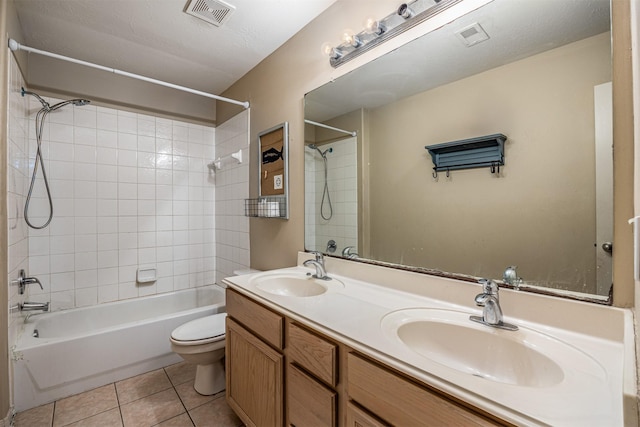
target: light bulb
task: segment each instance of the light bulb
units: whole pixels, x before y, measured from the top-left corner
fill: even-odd
[[[321,47],[321,51],[323,55],[330,56],[332,52],[333,48],[333,46],[328,42],[324,42]]]
[[[379,21],[373,18],[368,18],[365,22],[364,26],[367,32],[373,34],[378,35],[378,36],[382,34],[386,31],[386,27]]]
[[[342,39],[344,43],[348,44],[354,47],[357,47],[361,45],[361,42],[357,35],[355,35],[353,31],[348,29],[343,31]]]
[[[327,42],[322,45],[321,50],[323,54],[330,57],[335,59],[339,58],[344,55],[343,54],[338,48],[332,46],[330,43]]]

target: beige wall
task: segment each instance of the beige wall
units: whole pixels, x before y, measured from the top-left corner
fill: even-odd
[[[627,220],[634,216],[634,186],[633,182],[634,170],[634,149],[633,98],[638,96],[638,89],[634,89],[632,82],[631,43],[630,20],[630,8],[631,0],[612,0],[612,4],[613,88],[613,125],[614,147],[614,242],[615,246],[613,260],[613,305],[624,307],[632,307],[634,303],[633,257],[634,250],[631,231]]]
[[[23,51],[17,51],[16,56],[30,90],[37,91],[40,95],[61,98],[87,98],[95,105],[151,114],[156,116],[182,120],[193,123],[209,125],[215,124],[216,104],[215,100],[115,74],[71,63],[36,54],[28,54]],[[9,22],[8,33],[9,37],[26,45],[19,22],[17,18]],[[7,0],[13,11],[13,15],[17,16],[13,7],[13,0]],[[116,64],[97,64],[113,68]],[[130,72],[134,70],[121,70]]]
[[[527,283],[596,294],[594,112],[593,87],[611,80],[610,33],[603,34],[556,49],[443,86],[371,111],[371,258],[485,277],[500,278],[507,265],[517,265],[519,273]],[[443,171],[437,180],[432,179],[432,161],[424,146],[485,135],[502,132],[509,138],[505,146],[506,165],[494,176],[488,168],[452,171],[449,179]]]
[[[148,113],[158,116],[184,120],[202,124],[215,124],[216,104],[214,100],[103,71],[81,66],[40,55],[29,55],[29,70],[26,76],[30,89],[36,91],[40,94],[61,97],[80,97],[89,99],[95,105]],[[99,64],[109,67],[113,64]]]

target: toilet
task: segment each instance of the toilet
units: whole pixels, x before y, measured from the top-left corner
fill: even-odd
[[[171,334],[170,338],[172,350],[183,358],[186,362],[197,365],[194,387],[197,392],[203,395],[210,395],[215,394],[225,389],[225,377],[223,359],[225,352],[225,325],[226,313],[219,313],[192,320],[176,328]]]
[[[197,365],[194,388],[200,395],[212,395],[225,390],[225,375],[223,358],[225,354],[225,325],[226,313],[218,313],[190,321],[174,329],[170,337],[172,351],[181,356],[186,362]],[[234,270],[234,275],[250,274],[258,272],[258,270]]]

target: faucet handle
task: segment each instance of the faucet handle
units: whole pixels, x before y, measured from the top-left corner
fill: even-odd
[[[481,279],[477,282],[483,286],[483,293],[488,295],[497,296],[499,291],[499,288],[496,282],[490,279]]]
[[[323,264],[324,259],[323,258],[323,253],[318,251],[310,251],[311,254],[315,255],[315,261]]]

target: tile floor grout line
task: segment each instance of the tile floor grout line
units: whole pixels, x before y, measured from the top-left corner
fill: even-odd
[[[146,396],[147,397],[173,389],[174,393],[177,397],[182,407],[183,412],[167,420],[162,420],[159,425],[174,418],[182,417],[186,414],[186,418],[190,421],[190,426],[197,426],[196,420],[201,420],[202,408],[215,402],[224,403],[226,392],[222,391],[212,396],[204,402],[200,403],[200,400],[196,399],[192,401],[190,396],[194,393],[186,393],[183,385],[193,381],[193,378],[183,381],[184,375],[175,370],[171,370],[174,376],[173,381],[166,366],[163,369],[164,373],[169,380],[169,387]],[[125,424],[124,413],[122,409],[121,399],[126,395],[119,396],[126,390],[123,389],[119,391],[115,384],[144,374],[140,374],[133,377],[118,381],[113,382],[108,385],[114,390],[115,405],[109,409],[106,409],[96,414],[91,415],[64,425],[68,426],[74,423],[86,421],[92,417],[97,416],[116,409],[118,410],[120,422],[123,427],[127,427]],[[66,406],[60,406],[59,404],[64,398],[52,402],[46,418],[41,420],[45,422],[37,425],[41,426],[46,425],[50,427],[54,426],[55,417],[58,415],[65,417]],[[17,423],[16,425],[21,427],[24,426],[29,427],[29,425],[33,426],[35,424],[29,424]],[[138,397],[140,398],[124,404],[126,405],[136,402],[144,397]],[[192,405],[197,405],[190,409],[187,409],[187,404]],[[181,395],[178,388],[179,388],[185,393]],[[243,425],[238,419],[238,426]],[[117,415],[113,414],[113,417],[117,419]],[[149,374],[155,371],[149,371],[146,374]],[[89,392],[101,387],[96,388],[88,391]],[[183,417],[183,422],[186,421]],[[62,423],[65,420],[61,419]],[[87,392],[77,394],[79,395]],[[113,422],[116,420],[112,418]],[[224,399],[221,401],[218,399]]]
[[[125,425],[124,419],[121,408],[120,399],[117,386],[116,387],[116,382],[113,382],[114,392],[115,390],[116,399],[118,406],[117,406],[122,426],[124,427]]]

